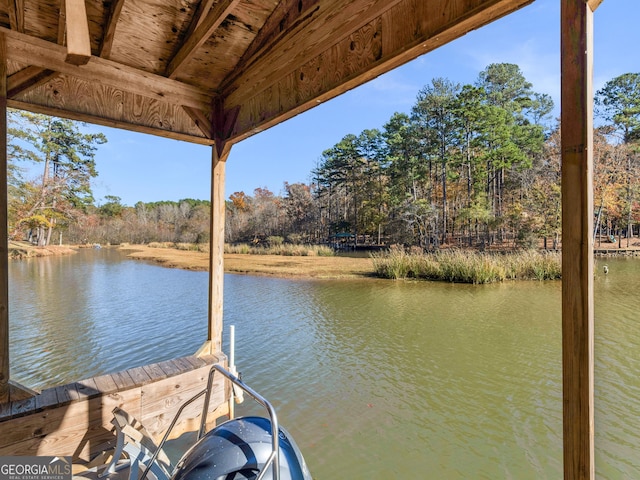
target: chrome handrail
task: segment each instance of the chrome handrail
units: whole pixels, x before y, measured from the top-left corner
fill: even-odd
[[[280,480],[279,443],[279,427],[276,412],[272,405],[263,397],[247,385],[240,379],[219,365],[213,365],[208,374],[207,387],[185,402],[179,409],[172,421],[169,427],[147,465],[145,470],[139,480],[144,480],[169,436],[184,408],[203,395],[205,395],[201,420],[201,424],[197,436],[198,441],[204,436],[206,428],[206,422],[210,399],[213,388],[213,379],[216,372],[219,372],[234,384],[240,388],[266,409],[269,415],[271,424],[272,446],[272,452],[256,480],[262,480],[271,465],[273,474],[273,480]]]

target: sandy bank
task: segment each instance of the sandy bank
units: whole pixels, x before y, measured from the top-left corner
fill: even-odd
[[[22,258],[37,257],[49,256],[64,255],[76,253],[76,249],[66,245],[58,246],[54,245],[42,247],[35,246],[27,242],[9,241],[8,244],[8,248],[9,258],[14,258],[18,259]]]
[[[243,274],[286,277],[329,278],[361,278],[373,276],[373,265],[371,259],[366,258],[303,256],[258,255],[237,254],[225,254],[225,272]],[[207,271],[208,267],[208,253],[142,246],[124,246],[120,249],[127,251],[130,258],[152,261],[167,267]]]

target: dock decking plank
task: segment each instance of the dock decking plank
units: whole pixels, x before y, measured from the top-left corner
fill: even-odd
[[[80,397],[77,390],[75,382],[70,384],[55,387],[58,398],[58,405],[65,405],[74,401],[78,400]]]
[[[58,399],[55,387],[42,390],[40,394],[35,397],[37,410],[49,408],[58,404]]]
[[[136,386],[135,382],[129,374],[128,371],[121,371],[123,372],[118,372],[111,374],[112,377],[119,391],[128,389],[132,388]]]
[[[136,367],[128,370],[127,371],[136,385],[136,386],[140,386],[145,385],[153,381],[153,380],[142,367]]]
[[[58,445],[51,442],[52,434],[63,441],[66,437],[82,439],[86,430],[90,428],[108,431],[112,428],[111,422],[113,408],[117,406],[135,415],[140,413],[140,390],[134,389],[123,392],[109,394],[104,396],[81,400],[63,405],[59,405],[39,412],[21,416],[0,423],[3,433],[0,437],[0,456],[4,451],[4,447],[18,443],[28,438],[41,437],[48,437],[43,447],[55,454]],[[71,455],[73,451],[64,454]]]
[[[202,358],[187,357],[131,369],[113,374],[104,375],[44,390],[39,394],[27,400],[0,405],[0,428],[10,434],[0,437],[0,455],[60,455],[71,455],[77,458],[88,458],[89,450],[97,444],[93,439],[105,441],[110,435],[113,408],[118,406],[143,422],[152,435],[161,436],[180,406],[195,394],[205,388],[207,377],[213,362],[219,360],[215,355]],[[186,409],[176,429],[197,426],[203,403],[198,401]],[[216,377],[211,409],[225,407],[223,377]]]
[[[179,358],[177,358],[173,360],[178,366],[179,364],[180,372],[181,373],[183,373],[194,370],[194,366],[188,361],[183,357]]]
[[[30,398],[11,402],[11,416],[18,416],[27,414],[36,409],[36,401],[34,396]]]
[[[155,381],[163,379],[167,377],[167,375],[161,367],[157,364],[146,365],[142,367],[149,376]]]
[[[92,378],[96,385],[96,387],[101,393],[106,394],[116,392],[118,388],[114,380],[111,375],[108,374]]]
[[[93,398],[99,396],[101,393],[94,379],[90,378],[76,382],[76,387],[80,398]]]
[[[156,364],[166,373],[168,377],[177,375],[183,372],[182,366],[173,360],[168,360]]]
[[[195,368],[200,368],[203,366],[207,365],[207,362],[201,358],[200,358],[196,356],[186,356],[188,357],[183,357],[184,360],[188,362]]]
[[[11,403],[7,402],[4,402],[0,403],[0,420],[11,417]]]

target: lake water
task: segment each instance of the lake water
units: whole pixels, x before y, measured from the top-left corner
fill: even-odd
[[[483,286],[377,280],[318,281],[227,275],[225,279],[225,325],[236,324],[236,360],[246,382],[275,403],[281,422],[295,437],[316,480],[425,478],[452,479],[562,479],[561,317],[560,282],[525,282]],[[9,262],[12,378],[34,388],[57,384],[194,353],[206,338],[207,273],[168,269],[125,259],[116,250],[84,250],[76,255]],[[598,261],[596,280],[596,467],[598,479],[640,478],[640,338],[638,322],[640,306],[640,260],[607,260],[609,275],[600,274],[604,261]],[[251,405],[240,412],[253,412]]]

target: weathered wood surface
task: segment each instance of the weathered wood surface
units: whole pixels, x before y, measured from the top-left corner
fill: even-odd
[[[593,329],[594,325],[593,268],[593,96],[592,83],[593,69],[593,12],[588,4],[581,0],[561,0],[562,30],[561,88],[562,160],[562,209],[565,213],[562,218],[562,330],[564,478],[568,480],[591,480],[595,478],[594,445],[594,370]]]
[[[179,68],[191,59],[195,54],[197,49],[203,45],[211,36],[213,33],[231,13],[240,0],[219,0],[211,10],[206,15],[203,20],[186,40],[177,53],[170,62],[167,68],[167,76],[170,78],[175,78]]]
[[[70,455],[86,461],[96,448],[113,439],[111,420],[113,407],[118,406],[138,419],[155,438],[159,440],[182,403],[206,387],[207,377],[213,363],[225,362],[224,358],[207,356],[200,358],[182,358],[116,373],[44,390],[38,395],[29,399],[6,404],[6,408],[0,409],[0,455]],[[215,385],[210,408],[211,412],[217,409],[219,414],[225,414],[226,388],[222,376],[214,377]],[[197,401],[183,412],[181,422],[193,426],[188,420],[198,418],[202,410],[202,401]],[[177,435],[183,431],[178,428]]]
[[[23,92],[17,92],[10,101],[10,106],[17,108],[24,108],[28,106],[35,111],[60,115],[64,112],[74,112],[67,115],[79,120],[127,129],[132,125],[137,125],[133,130],[180,140],[187,140],[193,143],[212,144],[181,105],[176,105],[107,85],[97,88],[93,83],[70,76],[59,74],[46,76],[46,70],[39,83],[35,83]],[[77,95],[68,95],[75,91]]]
[[[212,150],[213,160],[211,187],[211,212],[210,227],[209,286],[208,332],[209,352],[221,351],[222,341],[223,317],[224,251],[225,203],[224,197],[226,168],[226,157],[219,157],[218,150],[215,146]]]
[[[9,59],[22,65],[26,79],[14,78],[9,93],[9,106],[210,145],[206,119],[212,119],[215,96],[225,110],[239,115],[232,134],[220,140],[227,145],[312,107],[526,4],[533,0],[354,0],[217,0],[153,0],[89,2],[82,0],[14,0],[0,3],[0,28],[6,34]]]
[[[8,230],[7,219],[8,205],[7,174],[7,99],[6,95],[7,85],[7,65],[6,44],[4,35],[0,32],[0,404],[9,401],[10,397],[9,379],[10,375],[9,350],[9,330],[8,255]]]
[[[466,0],[446,1],[442,0],[426,2],[369,0],[365,2],[350,2],[344,5],[341,14],[345,20],[341,24],[325,22],[324,18],[335,13],[327,10],[326,2],[318,2],[318,10],[306,28],[296,29],[274,49],[248,65],[244,71],[236,71],[233,82],[224,86],[226,108],[242,105],[240,117],[231,138],[236,141],[254,133],[255,129],[265,129],[380,75],[530,2],[515,0],[491,1]]]
[[[76,65],[85,65],[91,59],[91,48],[87,15],[86,8],[84,0],[63,0],[65,24],[64,22],[67,50],[66,61],[71,64]],[[58,39],[60,40],[62,36],[62,22],[60,22]]]
[[[7,58],[23,65],[34,65],[78,78],[91,83],[98,88],[106,85],[117,88],[126,88],[129,92],[174,104],[191,106],[195,108],[207,108],[213,97],[211,93],[196,87],[160,76],[151,74],[137,68],[94,56],[86,66],[76,66],[66,63],[66,48],[62,46],[29,35],[23,34],[0,27],[0,31],[5,33],[7,40]]]

